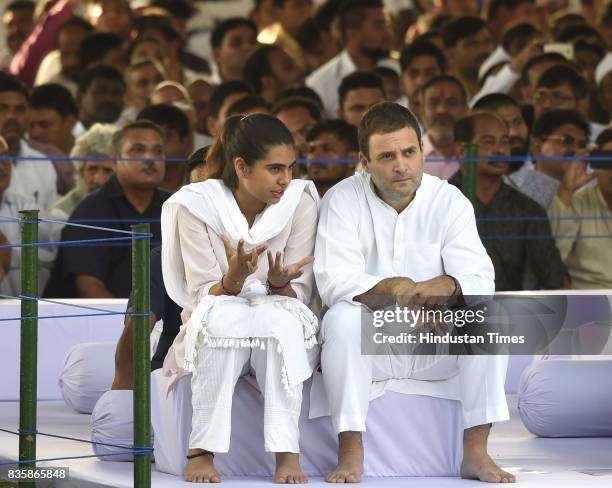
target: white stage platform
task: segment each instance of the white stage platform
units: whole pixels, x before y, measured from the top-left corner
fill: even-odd
[[[490,443],[490,453],[499,464],[517,474],[519,486],[527,488],[579,487],[583,488],[612,487],[612,438],[577,438],[563,439],[537,438],[527,432],[518,418],[515,395],[508,395],[512,419],[493,428]],[[133,463],[103,462],[95,458],[47,463],[54,466],[69,466],[71,479],[95,482],[117,487],[132,487]],[[85,439],[89,439],[89,416],[76,414],[63,402],[38,402],[38,431]],[[480,483],[452,478],[386,478],[365,478],[364,485],[370,487],[453,487],[484,486]],[[93,454],[90,445],[81,443],[39,436],[37,440],[39,458]],[[18,424],[18,404],[14,402],[0,402],[0,424],[2,428],[15,429]],[[18,452],[18,437],[0,431],[0,459],[14,459]],[[157,472],[153,464],[152,487],[194,487],[192,483],[185,483],[178,477]],[[224,478],[224,486],[238,486],[242,487],[271,486],[271,478],[234,478]],[[583,468],[592,469],[608,469],[608,473],[597,476],[577,472]],[[309,486],[329,486],[319,477],[310,480]]]

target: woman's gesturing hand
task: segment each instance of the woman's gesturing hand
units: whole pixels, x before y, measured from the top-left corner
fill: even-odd
[[[244,250],[244,240],[240,238],[236,251],[232,248],[228,238],[222,235],[220,237],[223,242],[228,263],[228,270],[227,274],[230,279],[235,282],[242,282],[251,274],[257,270],[257,262],[259,257],[268,247],[263,245],[257,247],[248,252]]]
[[[285,286],[294,279],[302,275],[304,266],[314,262],[314,256],[307,256],[296,262],[287,266],[283,266],[283,253],[279,251],[274,258],[270,251],[267,252],[269,266],[268,277],[268,284],[275,288],[281,288]]]

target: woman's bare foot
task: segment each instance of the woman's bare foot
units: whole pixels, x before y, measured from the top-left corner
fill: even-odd
[[[291,484],[300,484],[308,482],[308,478],[301,469],[299,461],[299,454],[287,452],[285,453],[276,453],[276,468],[274,478],[275,483]]]
[[[326,477],[324,480],[330,483],[358,483],[362,480],[363,473],[364,453],[361,432],[343,432],[339,434],[339,440],[338,463]]]
[[[472,427],[464,430],[463,447],[463,459],[460,473],[462,478],[479,480],[484,482],[497,483],[514,483],[516,480],[515,476],[501,469],[492,459],[488,454],[487,449],[488,436],[491,428],[491,424],[485,424]]]
[[[221,482],[221,478],[214,466],[212,453],[209,453],[201,449],[189,449],[188,455],[192,455],[196,454],[205,453],[205,454],[189,459],[183,474],[184,480],[189,482],[206,483],[217,483]]]
[[[464,453],[464,456],[461,468],[461,477],[467,479],[476,479],[484,482],[495,483],[514,483],[516,480],[515,476],[501,469],[490,457],[487,453]]]

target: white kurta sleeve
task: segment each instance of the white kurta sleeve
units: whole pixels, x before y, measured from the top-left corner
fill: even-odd
[[[446,232],[443,238],[441,252],[445,273],[457,279],[464,295],[492,296],[495,292],[494,269],[492,262],[481,241],[477,229],[473,207],[466,197],[456,190],[456,195],[453,200],[448,217]]]
[[[211,287],[219,281],[223,274],[217,257],[214,252],[210,238],[208,226],[192,214],[182,204],[177,211],[178,233],[183,262],[187,288],[194,303],[198,303],[203,296],[207,295]]]
[[[314,273],[317,286],[323,302],[330,307],[343,300],[348,301],[372,288],[386,277],[366,273],[366,258],[361,247],[359,235],[359,227],[358,195],[354,188],[345,186],[328,191],[322,202],[319,219],[315,249]]]
[[[316,234],[317,222],[317,205],[312,196],[304,192],[298,205],[295,211],[288,240],[285,247],[284,256],[284,264],[289,265],[294,263],[307,256],[313,255]],[[308,305],[311,297],[314,284],[312,265],[308,265],[303,268],[304,272],[299,278],[292,280],[292,287],[296,294],[297,299]]]

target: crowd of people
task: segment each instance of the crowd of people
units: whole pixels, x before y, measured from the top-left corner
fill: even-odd
[[[373,381],[410,378],[431,383],[431,396],[462,399],[464,424],[462,477],[510,483],[516,478],[498,467],[485,451],[491,423],[509,418],[502,384],[508,359],[501,356],[428,359],[384,364],[361,354],[358,345],[360,314],[377,307],[380,297],[402,302],[404,296],[466,297],[504,291],[551,289],[612,289],[612,5],[609,1],[519,0],[438,0],[433,4],[410,0],[257,0],[247,16],[218,19],[205,49],[187,43],[198,4],[185,0],[72,0],[42,1],[15,0],[6,5],[3,17],[7,37],[0,82],[0,242],[18,244],[18,210],[40,208],[41,216],[93,226],[63,226],[43,220],[38,231],[40,241],[77,241],[110,237],[104,227],[128,231],[133,223],[150,222],[152,238],[152,322],[163,317],[164,331],[153,362],[169,379],[192,373],[194,415],[185,478],[190,481],[220,481],[212,457],[229,449],[232,392],[239,376],[253,369],[265,397],[265,449],[277,454],[277,482],[304,483],[297,455],[302,384],[316,369],[321,341],[321,372],[334,427],[340,438],[338,465],[326,477],[331,482],[359,482],[364,468],[361,442]],[[124,243],[41,248],[40,292],[46,297],[127,298],[131,291],[131,251]],[[20,248],[0,249],[0,292],[19,295]],[[131,389],[130,318],[117,348],[115,389]],[[463,161],[476,148],[478,161]]]
[[[527,0],[440,1],[433,8],[416,2],[257,0],[249,16],[221,19],[212,30],[206,58],[195,49],[188,51],[189,23],[197,8],[190,1],[153,0],[132,5],[126,0],[74,0],[44,1],[13,0],[4,9],[7,50],[0,79],[0,124],[6,155],[15,158],[7,168],[0,212],[14,218],[19,208],[32,207],[57,218],[104,222],[123,228],[140,219],[152,219],[153,241],[160,242],[159,220],[162,202],[188,181],[187,156],[211,143],[231,114],[270,113],[282,121],[294,137],[299,163],[292,175],[312,180],[321,195],[360,168],[357,126],[368,108],[386,99],[411,109],[421,124],[425,171],[462,188],[461,157],[467,145],[476,144],[480,158],[495,157],[496,164],[478,163],[475,206],[480,236],[496,268],[496,290],[612,288],[610,241],[600,236],[610,235],[611,174],[604,162],[589,164],[581,159],[597,148],[601,160],[612,150],[612,129],[607,128],[612,110],[612,4],[604,1],[581,2],[580,11],[570,2],[535,2]],[[69,248],[44,254],[41,287],[49,297],[126,297],[130,268],[127,249]],[[1,291],[17,294],[19,249],[12,249],[3,261]],[[101,236],[91,229],[44,227],[40,239],[83,239]],[[150,148],[135,136],[146,131],[135,122],[144,119],[156,123],[159,141]],[[12,244],[18,236],[7,222],[0,224],[3,239]],[[116,158],[159,158],[160,164],[140,163],[122,164]]]

